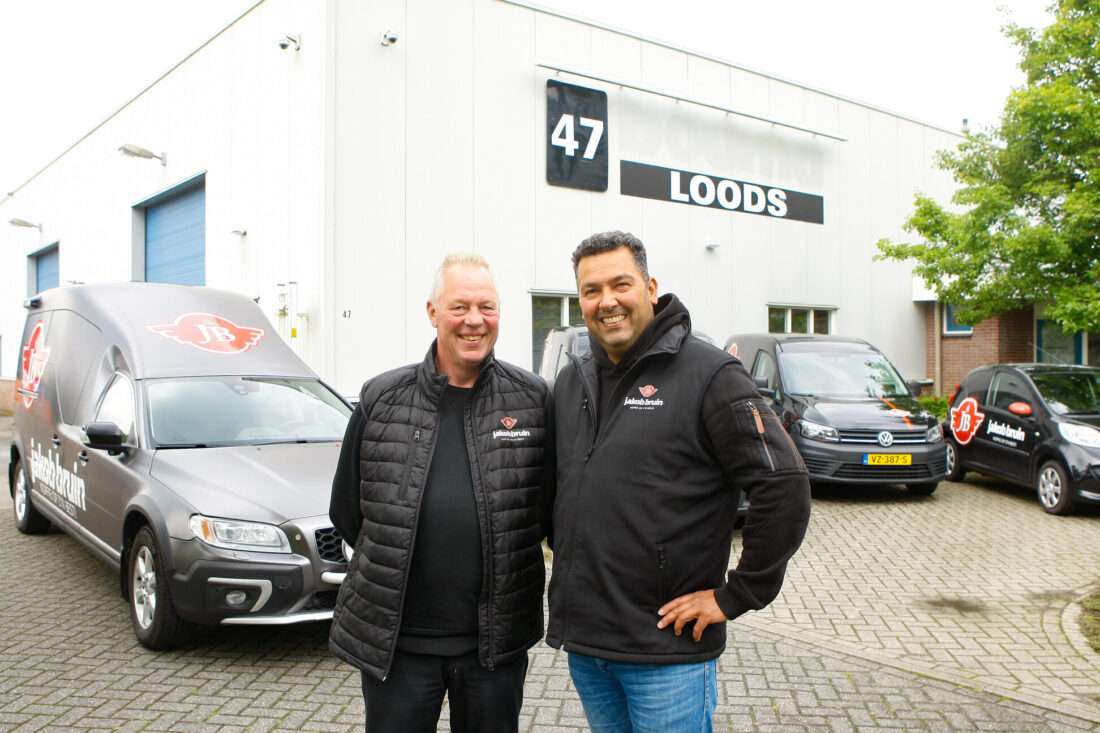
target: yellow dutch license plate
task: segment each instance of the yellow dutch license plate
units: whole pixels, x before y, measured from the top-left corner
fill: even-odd
[[[872,454],[863,454],[863,465],[882,466],[905,466],[912,465],[912,458],[911,454]]]

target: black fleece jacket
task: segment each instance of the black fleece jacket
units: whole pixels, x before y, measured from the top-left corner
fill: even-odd
[[[739,360],[691,335],[689,313],[674,295],[664,295],[657,304],[656,317],[617,365],[611,366],[599,346],[558,375],[554,396],[558,475],[554,512],[554,562],[549,594],[550,617],[546,641],[553,647],[606,659],[645,663],[700,662],[720,655],[726,642],[725,624],[710,624],[696,643],[689,630],[677,637],[671,628],[657,629],[658,607],[686,593],[713,588],[720,608],[729,619],[769,604],[779,592],[787,564],[804,537],[809,515],[809,486],[805,467],[792,441],[762,399]],[[742,490],[752,497],[743,534],[743,550],[735,570],[729,570],[733,523]],[[606,405],[597,420],[597,405]]]

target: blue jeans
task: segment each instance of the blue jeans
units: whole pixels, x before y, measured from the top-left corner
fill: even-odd
[[[568,654],[570,673],[583,705],[590,729],[597,733],[711,733],[712,718],[717,702],[716,660],[685,664],[642,664],[610,661],[572,653]]]

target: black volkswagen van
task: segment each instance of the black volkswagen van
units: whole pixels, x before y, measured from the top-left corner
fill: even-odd
[[[942,429],[934,416],[920,405],[914,396],[921,389],[916,382],[907,383],[884,355],[868,342],[855,338],[809,334],[756,334],[731,335],[724,347],[744,363],[795,442],[814,482],[878,484],[901,483],[913,494],[930,495],[947,473]]]

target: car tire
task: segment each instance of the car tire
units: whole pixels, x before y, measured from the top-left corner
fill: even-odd
[[[1041,505],[1046,512],[1056,515],[1065,515],[1071,513],[1074,508],[1074,500],[1065,469],[1058,461],[1051,460],[1043,463],[1037,475],[1036,484],[1038,498]]]
[[[130,615],[135,634],[141,644],[149,649],[164,650],[177,647],[189,638],[194,626],[180,618],[175,610],[157,542],[151,528],[147,525],[139,530],[129,551],[129,560],[127,565]]]
[[[50,521],[35,509],[30,494],[30,480],[24,468],[23,462],[20,458],[16,463],[14,468],[12,486],[13,513],[16,526],[21,533],[28,534],[41,534],[47,531],[50,525]]]
[[[921,496],[927,496],[932,494],[938,486],[938,482],[929,482],[925,483],[916,483],[906,484],[906,487],[910,494]]]
[[[961,464],[959,460],[958,449],[956,445],[951,439],[945,440],[946,453],[945,458],[947,471],[946,480],[954,482],[962,480],[967,471]]]

